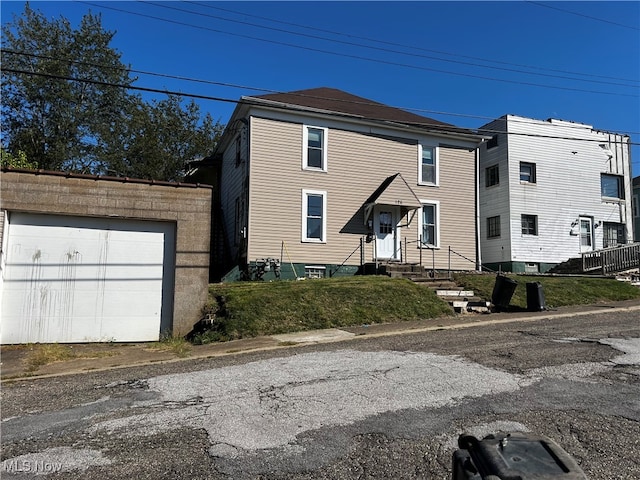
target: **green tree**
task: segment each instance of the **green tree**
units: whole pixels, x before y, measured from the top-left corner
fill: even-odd
[[[37,169],[37,163],[28,161],[26,154],[20,150],[13,155],[6,151],[4,147],[0,147],[0,166],[5,167],[10,167],[28,169]]]
[[[211,154],[225,127],[219,122],[214,122],[210,114],[201,117],[199,106],[193,100],[184,105],[181,98],[171,94],[167,99],[145,103],[141,101],[131,104],[126,121],[112,129],[111,144],[106,148],[105,165],[111,175],[170,181],[180,181],[184,179],[186,165],[188,161]]]
[[[109,46],[115,33],[103,30],[100,16],[85,14],[76,30],[65,18],[48,20],[27,3],[23,14],[2,26],[2,127],[3,143],[14,156],[20,151],[39,168],[171,181],[183,179],[186,162],[208,155],[215,147],[223,128],[219,122],[214,123],[210,115],[201,118],[198,105],[194,101],[184,104],[176,95],[146,103],[139,94],[130,93],[134,78],[130,77],[129,67],[122,63],[120,53]]]
[[[23,15],[2,27],[2,127],[9,152],[22,151],[42,169],[93,172],[99,164],[101,139],[99,134],[105,132],[104,125],[112,125],[120,118],[122,108],[129,96],[125,89],[116,86],[76,81],[70,79],[88,79],[108,84],[129,86],[133,81],[121,59],[121,54],[109,46],[115,32],[103,31],[100,17],[89,13],[82,18],[78,29],[74,30],[67,19],[62,18],[49,21],[43,14],[32,9],[27,2]]]

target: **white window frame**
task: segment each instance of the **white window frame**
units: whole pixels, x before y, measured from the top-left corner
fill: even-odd
[[[328,143],[328,128],[324,127],[309,125],[303,125],[302,164],[302,169],[305,170],[320,172],[327,172],[328,168],[328,153],[327,149]],[[320,168],[308,165],[308,153],[309,131],[310,129],[323,130],[322,153],[322,167]]]
[[[418,143],[418,185],[435,186],[439,186],[439,146],[427,143]],[[435,175],[435,183],[427,182],[423,181],[423,148],[428,148],[433,150],[433,155]]]
[[[422,200],[421,198],[420,202],[424,207],[425,205],[434,206],[435,210],[435,230],[436,244],[425,244],[418,240],[418,247],[428,249],[439,249],[441,244],[440,241],[440,232],[441,228],[440,217],[440,202],[433,200]],[[419,239],[423,232],[423,208],[421,208],[419,214],[419,220],[418,231]]]
[[[520,161],[519,164],[519,177],[520,183],[525,184],[537,184],[537,164],[533,162]],[[524,176],[528,176],[528,179],[523,179],[523,167],[531,169],[527,175],[525,172]]]
[[[314,279],[322,278],[326,278],[326,266],[312,265],[305,265],[305,278]]]
[[[301,208],[302,220],[301,241],[305,243],[326,243],[327,233],[326,225],[327,223],[327,191],[302,189],[302,203]],[[323,201],[322,210],[322,234],[320,239],[307,237],[307,224],[308,200],[309,196],[322,196]]]

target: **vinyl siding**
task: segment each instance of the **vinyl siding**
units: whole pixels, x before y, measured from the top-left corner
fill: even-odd
[[[519,262],[558,263],[580,255],[580,239],[577,228],[571,225],[581,216],[592,217],[594,222],[617,222],[630,224],[630,188],[625,186],[625,201],[605,201],[601,196],[600,173],[623,175],[626,185],[630,184],[628,146],[622,146],[629,138],[594,130],[591,126],[569,122],[536,120],[508,115],[508,145],[500,145],[492,155],[498,155],[501,167],[508,157],[508,189],[486,189],[481,178],[481,209],[483,218],[504,213],[507,204],[510,212],[511,250],[509,259],[498,258],[499,252],[491,247],[492,240],[486,240],[486,232],[482,236],[483,262],[494,262],[510,260]],[[521,214],[537,215],[538,219],[538,236],[521,234]],[[520,161],[536,164],[536,184],[529,184],[519,181]],[[595,228],[595,248],[603,247],[603,228]],[[483,151],[481,165],[486,166],[493,160],[488,152]],[[600,143],[611,148],[613,155],[609,160]]]
[[[239,245],[236,240],[235,235],[236,203],[236,199],[243,196],[243,184],[248,166],[246,156],[246,139],[245,128],[240,126],[241,122],[237,122],[238,128],[238,135],[241,135],[242,162],[236,167],[236,150],[235,141],[230,142],[229,146],[223,153],[222,173],[221,206],[224,226],[228,244],[230,247],[232,256],[235,258],[238,253]]]
[[[438,142],[433,138],[401,138],[392,136],[394,132],[374,134],[352,131],[347,124],[342,125],[334,121],[325,125],[318,119],[300,118],[298,123],[264,118],[252,117],[251,130],[251,156],[249,260],[267,257],[282,258],[284,262],[315,264],[340,264],[359,246],[360,240],[367,232],[364,223],[363,204],[388,176],[400,172],[419,199],[440,201],[441,248],[437,253],[437,268],[448,268],[448,245],[461,254],[475,261],[474,174],[474,152],[444,147],[440,148],[440,187],[418,186],[418,141]],[[302,222],[302,189],[324,191],[327,195],[327,233],[326,244],[301,242]],[[303,125],[328,126],[328,171],[324,172],[302,170],[302,143]],[[419,261],[419,252],[416,241],[419,235],[417,217],[411,226],[400,229],[402,241],[406,239],[414,242],[406,251],[410,261]],[[454,268],[474,269],[475,265],[455,259]],[[373,244],[367,244],[366,260],[371,261]],[[357,265],[360,259],[357,252],[348,263]]]
[[[480,241],[483,263],[493,263],[510,261],[511,255],[511,231],[509,186],[510,171],[508,157],[509,148],[505,120],[499,119],[483,127],[487,135],[498,135],[498,146],[488,149],[485,143],[480,150],[480,176],[479,180],[480,198],[479,206],[480,214]],[[501,236],[493,238],[487,238],[487,218],[499,215]],[[486,168],[498,165],[499,177],[499,183],[490,187],[486,187]]]

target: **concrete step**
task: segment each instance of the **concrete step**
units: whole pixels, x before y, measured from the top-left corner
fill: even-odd
[[[474,297],[474,292],[470,290],[460,290],[456,289],[444,290],[437,289],[436,294],[441,297]]]
[[[490,302],[479,300],[468,301],[466,300],[455,300],[450,303],[454,309],[458,313],[490,313]]]

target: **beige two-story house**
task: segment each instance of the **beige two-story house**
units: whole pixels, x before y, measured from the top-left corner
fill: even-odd
[[[216,235],[225,246],[211,249],[231,260],[220,276],[224,279],[325,277],[380,272],[380,267],[390,262],[422,264],[430,270],[474,270],[479,266],[477,194],[479,145],[485,138],[471,131],[331,88],[318,88],[308,90],[243,97],[238,102],[215,154],[207,163],[215,167],[218,184]]]

